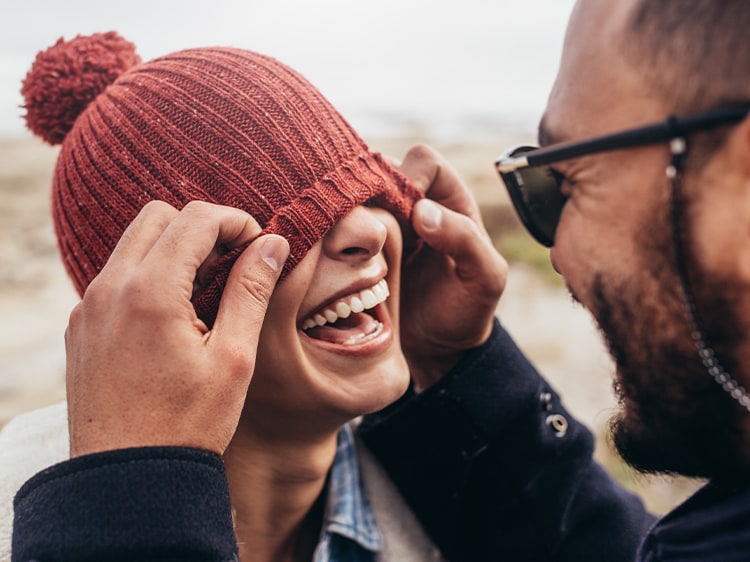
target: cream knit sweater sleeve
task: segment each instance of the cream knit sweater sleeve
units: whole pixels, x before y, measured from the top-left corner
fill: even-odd
[[[67,420],[67,405],[63,402],[17,416],[0,431],[0,562],[10,562],[11,556],[13,512],[13,498],[24,482],[41,470],[69,458],[69,442]],[[384,471],[362,443],[358,440],[357,447],[362,477],[380,530],[384,539],[384,549],[377,557],[379,562],[438,562],[443,560],[438,550],[432,543]]]
[[[0,562],[9,562],[11,558],[12,527],[13,521],[13,498],[24,482],[41,470],[69,458],[69,446],[66,403],[62,402],[57,404],[22,414],[12,419],[0,432]]]

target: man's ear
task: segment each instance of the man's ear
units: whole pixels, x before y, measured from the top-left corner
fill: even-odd
[[[736,217],[743,223],[735,231],[740,233],[741,240],[737,240],[737,269],[738,281],[745,286],[750,287],[750,116],[747,116],[730,134],[726,140],[727,168],[726,172],[727,180],[735,183],[736,195],[733,199],[738,206]]]

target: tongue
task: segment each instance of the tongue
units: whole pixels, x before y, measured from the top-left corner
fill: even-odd
[[[354,313],[345,319],[339,319],[333,324],[327,324],[323,326],[312,328],[306,331],[307,335],[313,338],[337,344],[343,344],[352,338],[356,339],[360,339],[374,332],[377,328],[379,324],[377,320],[368,314],[364,313]]]

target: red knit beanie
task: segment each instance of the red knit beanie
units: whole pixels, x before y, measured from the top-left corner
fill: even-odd
[[[324,97],[301,75],[271,57],[236,48],[205,48],[184,50],[142,64],[133,45],[113,32],[58,42],[38,55],[23,83],[27,126],[51,145],[63,143],[54,174],[52,208],[57,237],[65,266],[80,294],[101,270],[128,224],[149,200],[164,200],[179,209],[194,199],[240,208],[254,216],[266,233],[276,233],[288,239],[291,251],[282,276],[296,266],[315,242],[355,206],[370,201],[391,211],[406,226],[413,203],[421,195],[408,181],[368,147]],[[215,318],[221,293],[239,248],[223,256],[209,275],[211,282],[193,299],[198,315],[210,325]]]

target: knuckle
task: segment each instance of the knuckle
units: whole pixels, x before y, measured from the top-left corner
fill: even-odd
[[[203,201],[197,200],[192,200],[187,203],[182,209],[182,213],[187,214],[194,214],[200,216],[205,215],[209,213],[212,206],[211,204]]]
[[[114,291],[113,284],[107,275],[100,274],[93,279],[86,288],[81,301],[76,308],[79,309],[78,315],[83,314],[82,309],[97,308],[108,303],[111,299],[111,295]]]
[[[173,212],[175,211],[174,207],[173,207],[164,201],[160,200],[149,200],[143,207],[141,211],[142,213],[155,214],[162,214],[166,212]]]
[[[124,303],[126,303],[128,310],[136,314],[143,314],[158,308],[162,299],[155,298],[154,284],[146,275],[132,275],[123,281],[117,296]]]
[[[226,332],[214,340],[213,364],[221,366],[221,375],[218,379],[225,382],[217,383],[218,387],[230,392],[239,383],[247,384],[252,376],[255,366],[256,352],[255,346],[248,344],[247,338],[233,333]]]
[[[430,160],[435,161],[437,160],[437,156],[435,152],[432,148],[427,145],[422,143],[418,143],[413,146],[409,149],[407,153],[406,158],[416,160]]]
[[[244,380],[253,373],[255,362],[254,355],[248,352],[245,345],[238,345],[229,349],[227,353],[228,358],[226,362],[229,374],[232,378]]]
[[[111,279],[105,276],[100,276],[94,279],[87,289],[80,304],[81,310],[75,314],[79,316],[86,314],[99,315],[107,312],[111,314],[115,312],[132,316],[143,315],[155,310],[163,299],[155,298],[154,283],[145,275],[137,269],[127,275]]]
[[[485,282],[480,284],[481,293],[487,301],[495,303],[501,297],[505,287],[505,283],[506,275],[497,273],[497,274],[489,277]]]
[[[156,222],[166,226],[178,213],[177,209],[165,201],[157,200],[148,201],[141,211],[141,214],[147,218],[149,222]]]
[[[492,247],[490,247],[487,256],[483,270],[485,272],[478,287],[481,293],[486,299],[494,302],[500,298],[505,289],[508,272],[508,268],[507,261]]]
[[[67,340],[69,336],[69,333],[73,333],[83,321],[84,310],[83,309],[83,300],[73,307],[69,316],[68,325],[65,331],[65,339]]]

